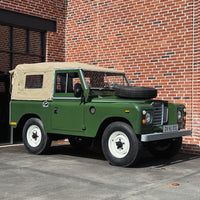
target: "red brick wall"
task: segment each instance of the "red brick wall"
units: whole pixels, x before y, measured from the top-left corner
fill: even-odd
[[[8,35],[10,34],[10,29],[8,27],[2,26],[0,24],[0,36],[1,40],[0,45],[0,50],[9,51],[10,47],[9,46],[9,39]],[[4,52],[0,52],[0,72],[7,72],[10,68],[10,62],[9,64],[10,58],[8,54]],[[0,87],[0,91],[1,93],[1,88],[3,87]]]
[[[200,4],[199,0],[195,0],[195,5],[193,15],[194,13],[193,23],[194,21],[194,27],[193,32],[194,38],[193,47],[194,45],[193,54],[193,72],[192,70],[193,76],[193,81],[192,86],[193,90],[192,107],[192,117],[193,115],[192,122],[193,133],[192,136],[193,136],[189,141],[189,139],[185,142],[189,143],[185,145],[185,151],[191,151],[191,150],[199,153],[200,152],[198,147],[200,146],[200,123],[199,119],[200,109]]]
[[[114,67],[118,69],[124,69],[127,73],[129,78],[134,85],[152,86],[158,89],[158,98],[168,100],[172,102],[180,102],[185,104],[187,108],[188,116],[187,128],[193,129],[193,136],[184,139],[184,150],[195,153],[200,153],[200,126],[199,117],[200,109],[199,54],[199,12],[200,8],[198,0],[195,1],[194,9],[192,0],[179,0],[175,1],[169,0],[162,1],[156,0],[131,1],[117,0],[96,0],[72,1],[68,2],[67,10],[66,49],[66,61],[75,61],[84,62],[106,67]],[[194,50],[192,47],[194,43]]]
[[[56,19],[57,21],[57,31],[56,33],[50,32],[47,33],[47,55],[46,60],[49,61],[64,61],[65,43],[65,16],[66,0],[22,0],[24,1],[18,0],[1,0],[0,4],[0,8],[6,9],[31,15],[48,19]],[[35,35],[31,35],[32,38]],[[36,41],[37,43],[37,38]]]
[[[193,129],[193,135],[184,139],[184,151],[196,153],[200,153],[200,124],[199,120],[200,106],[200,62],[199,58],[200,50],[200,30],[199,26],[200,10],[200,5],[199,0],[142,0],[135,1],[113,0],[63,0],[59,1],[51,0],[1,0],[0,7],[2,8],[36,16],[57,20],[57,33],[47,33],[47,61],[79,61],[106,67],[112,67],[125,70],[133,85],[139,85],[152,86],[158,89],[158,98],[168,100],[172,102],[180,102],[186,105],[188,113],[188,117],[187,128]],[[193,2],[195,3],[193,8]]]

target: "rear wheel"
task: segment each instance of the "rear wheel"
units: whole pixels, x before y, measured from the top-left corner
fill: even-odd
[[[41,120],[37,118],[29,118],[31,119],[27,120],[23,128],[23,132],[22,135],[24,144],[27,150],[32,153],[37,154],[41,154],[46,152],[50,146],[51,145],[51,141],[48,136],[46,132],[44,130],[43,124]]]
[[[127,167],[136,164],[139,159],[140,154],[141,150],[141,144],[137,137],[136,136],[131,126],[123,122],[113,122],[106,128],[103,134],[102,139],[102,149],[106,159],[110,162],[110,164],[118,166],[122,166]]]
[[[169,158],[174,156],[178,153],[181,148],[182,144],[182,137],[178,138],[171,139],[158,141],[150,143],[148,147],[149,152],[156,157],[163,158]]]

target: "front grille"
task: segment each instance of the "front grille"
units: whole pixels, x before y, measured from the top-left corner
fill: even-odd
[[[153,124],[154,126],[158,126],[163,125],[164,111],[164,104],[161,102],[152,102],[152,105],[154,109],[154,113]]]

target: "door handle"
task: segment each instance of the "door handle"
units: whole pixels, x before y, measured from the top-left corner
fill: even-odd
[[[54,110],[54,114],[58,114],[58,107],[55,107]]]

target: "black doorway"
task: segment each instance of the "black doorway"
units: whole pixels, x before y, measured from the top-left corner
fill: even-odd
[[[24,14],[6,10],[0,8],[0,130],[0,144],[12,143],[21,139],[15,133],[13,138],[13,133],[10,129],[9,122],[9,112],[10,90],[10,81],[9,70],[14,69],[18,64],[29,63],[45,62],[46,48],[46,35],[47,31],[56,31],[56,21],[54,21]]]

